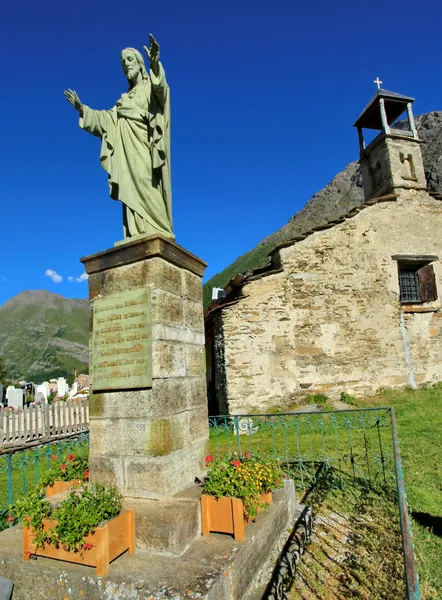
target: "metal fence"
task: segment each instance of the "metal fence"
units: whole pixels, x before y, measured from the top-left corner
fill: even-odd
[[[333,473],[337,484],[343,485],[348,477],[365,481],[372,486],[377,485],[386,486],[395,484],[395,473],[390,408],[371,409],[344,411],[327,411],[315,413],[300,413],[253,415],[215,416],[209,418],[211,452],[219,456],[225,452],[241,454],[249,452],[272,457],[281,461],[287,473],[295,482],[296,491],[302,492],[316,482],[319,473],[329,469]]]
[[[349,479],[361,481],[371,486],[385,489],[389,492],[396,487],[399,507],[408,600],[420,600],[419,586],[406,499],[402,468],[393,409],[389,407],[382,408],[281,414],[210,416],[209,421],[209,447],[212,454],[219,456],[236,453],[240,456],[249,452],[278,459],[294,482],[297,493],[303,493],[313,486],[327,471],[335,485],[343,487]],[[44,471],[51,467],[51,456],[63,457],[72,453],[88,454],[89,432],[81,432],[56,441],[34,442],[34,447],[12,448],[0,452],[0,511],[1,523],[6,526],[7,506],[36,486]]]
[[[393,407],[339,411],[304,412],[281,414],[211,416],[209,420],[210,438],[210,450],[214,455],[221,456],[228,453],[241,456],[249,452],[278,459],[294,482],[297,493],[303,493],[316,484],[326,471],[334,485],[343,487],[348,479],[363,482],[370,486],[383,489],[389,494],[396,486],[403,548],[404,568],[408,600],[420,600],[419,583],[406,498],[402,468]]]
[[[85,456],[89,450],[89,432],[83,432],[78,434],[70,435],[56,441],[46,442],[42,446],[41,442],[37,445],[7,449],[0,452],[0,529],[5,528],[7,523],[8,506],[18,499],[24,496],[37,485],[43,473],[51,467],[51,457],[56,456],[59,460],[73,453]]]

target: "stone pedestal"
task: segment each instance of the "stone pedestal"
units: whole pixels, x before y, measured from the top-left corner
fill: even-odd
[[[138,514],[145,514],[154,515],[155,500],[169,505],[175,501],[173,497],[192,484],[204,469],[205,446],[208,439],[208,416],[205,371],[203,306],[201,278],[207,264],[163,236],[148,236],[81,259],[89,276],[89,296],[92,308],[91,327],[91,347],[90,448],[89,469],[92,482],[115,483],[128,499],[146,499],[146,511],[139,506]],[[112,338],[107,333],[97,337],[98,322],[103,332],[108,322],[107,331],[116,331]],[[144,333],[144,345],[136,343],[138,326]],[[110,365],[104,379],[100,370],[103,365]],[[141,301],[124,299],[147,297],[140,311]],[[134,311],[127,315],[127,304],[135,304]],[[140,363],[142,367],[112,367]],[[112,379],[120,385],[120,389],[112,389]],[[143,315],[139,324],[132,316]],[[174,522],[180,522],[171,509]],[[160,511],[163,525],[165,511]],[[94,379],[99,382],[101,389],[97,389]],[[111,358],[103,362],[103,356]]]

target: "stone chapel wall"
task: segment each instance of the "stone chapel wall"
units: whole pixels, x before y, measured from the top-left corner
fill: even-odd
[[[308,393],[324,392],[336,398],[342,391],[358,394],[372,393],[380,387],[404,386],[410,383],[410,369],[404,358],[403,331],[407,336],[416,384],[442,380],[442,312],[440,308],[442,289],[442,266],[440,260],[433,262],[439,297],[433,304],[417,307],[431,312],[405,313],[400,303],[397,264],[392,255],[436,255],[442,260],[442,203],[423,192],[403,191],[396,201],[376,204],[365,208],[352,218],[327,230],[315,232],[304,240],[279,250],[283,272],[262,277],[245,285],[239,302],[221,310],[225,347],[224,354],[226,382],[225,392],[230,413],[255,412],[277,406],[289,406]],[[401,333],[401,311],[403,324]]]

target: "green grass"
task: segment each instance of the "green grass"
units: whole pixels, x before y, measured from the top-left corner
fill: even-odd
[[[299,565],[299,570],[293,584],[291,596],[292,600],[321,600],[355,598],[363,600],[380,600],[405,598],[404,569],[402,554],[398,509],[394,494],[375,491],[358,482],[350,482],[342,489],[336,489],[320,481],[303,501],[313,507],[315,526],[313,541],[308,545]]]
[[[441,529],[442,509],[442,388],[436,387],[426,389],[398,391],[384,391],[375,397],[358,401],[358,406],[392,405],[395,409],[396,419],[409,509],[413,518],[413,537],[421,585],[422,598],[426,600],[440,600],[442,596],[442,533]]]
[[[442,439],[442,388],[437,386],[425,389],[397,391],[384,391],[373,397],[356,400],[352,398],[352,409],[394,406],[409,509],[412,515],[413,538],[418,565],[423,600],[440,600],[442,596],[442,463],[441,459]],[[371,479],[380,484],[383,478],[379,463],[380,449],[377,437],[379,432],[386,465],[387,484],[390,490],[395,487],[394,468],[392,458],[391,427],[360,429],[360,422],[355,424],[359,429],[332,426],[333,414],[324,417],[313,413],[297,417],[298,427],[293,427],[293,417],[288,427],[283,428],[281,417],[270,415],[254,419],[257,429],[254,433],[249,432],[239,437],[240,449],[232,429],[210,429],[209,451],[215,454],[219,452],[252,451],[272,455],[273,450],[288,463],[288,470],[294,478],[298,494],[303,492],[313,481],[322,457],[326,456],[329,464],[335,470],[337,483],[345,482],[345,487],[352,482],[353,470],[349,458],[352,453],[355,460],[356,481],[367,479],[369,467]],[[352,448],[350,452],[349,432]]]

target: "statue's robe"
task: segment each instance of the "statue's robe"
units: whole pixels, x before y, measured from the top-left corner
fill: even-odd
[[[159,234],[174,238],[172,225],[170,166],[170,95],[163,68],[160,63],[158,77],[150,70],[150,78],[144,80],[127,93],[123,94],[112,109],[99,111],[84,106],[80,124],[83,129],[102,139],[100,159],[103,168],[107,171],[111,198],[123,202],[123,221],[124,237]]]

